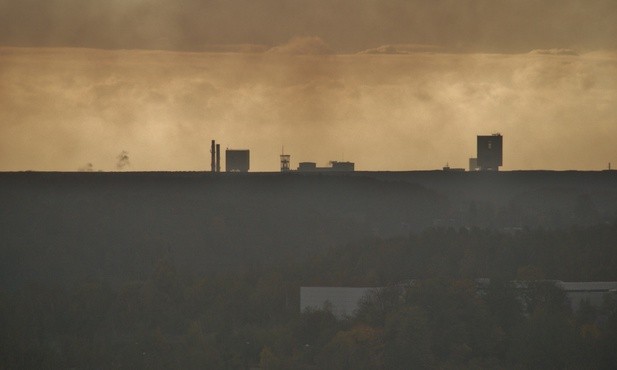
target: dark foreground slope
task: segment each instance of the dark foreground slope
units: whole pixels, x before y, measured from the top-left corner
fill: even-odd
[[[582,302],[574,313],[563,292],[544,279],[595,281],[617,280],[616,179],[614,173],[503,173],[499,174],[414,172],[406,173],[359,173],[343,175],[256,174],[235,176],[188,173],[0,173],[0,368],[17,369],[248,369],[480,369],[615,368],[617,336],[617,297],[610,294],[600,308]],[[376,286],[399,287],[369,294],[351,317],[339,321],[328,309],[300,312],[300,286]],[[507,281],[541,279],[520,295],[518,286]],[[490,286],[477,291],[476,278],[490,277]]]
[[[288,260],[300,260],[306,256],[330,247],[375,236],[383,237],[400,235],[434,226],[455,227],[480,227],[506,229],[545,227],[554,228],[601,223],[613,219],[617,208],[617,175],[613,172],[546,172],[461,173],[431,172],[331,174],[260,174],[238,175],[197,173],[0,173],[1,279],[3,286],[15,286],[27,281],[53,281],[64,283],[86,278],[110,280],[127,278],[138,279],[149,274],[155,261],[164,256],[171,257],[182,271],[196,273],[242,269]]]
[[[438,193],[448,199],[450,207],[448,226],[477,226],[495,228],[537,227],[558,228],[609,222],[617,216],[617,171],[522,171],[500,172],[469,172],[413,171],[411,172],[392,172],[370,173],[373,177],[386,181],[402,181],[421,185]]]
[[[434,192],[418,185],[401,182],[387,182],[366,177],[281,175],[277,174],[225,175],[214,176],[201,173],[6,173],[0,175],[2,242],[2,281],[6,283],[53,278],[61,281],[87,277],[111,279],[121,276],[135,278],[149,272],[154,260],[169,254],[184,271],[200,272],[244,268],[253,264],[265,264],[285,259],[296,259],[324,248],[373,235],[394,235],[429,226],[447,207],[446,200]]]

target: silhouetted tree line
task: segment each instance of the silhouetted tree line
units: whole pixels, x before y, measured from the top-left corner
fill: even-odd
[[[59,368],[242,369],[259,366],[263,369],[307,369],[538,368],[612,368],[617,361],[617,300],[609,296],[601,308],[582,303],[578,311],[572,312],[563,292],[549,283],[537,282],[526,292],[523,302],[509,280],[559,279],[564,281],[617,280],[617,227],[614,223],[558,229],[525,229],[506,233],[488,229],[432,228],[400,238],[375,238],[324,249],[316,249],[312,255],[283,263],[247,263],[240,269],[199,274],[181,268],[179,250],[162,250],[153,255],[150,272],[142,277],[93,277],[68,283],[50,278],[16,286],[5,285],[0,292],[0,362],[1,368]],[[355,315],[339,321],[327,308],[299,313],[299,286],[387,286],[366,296]],[[98,249],[85,246],[80,249],[60,253],[72,263],[100,258]],[[491,285],[479,292],[473,279],[491,277]]]

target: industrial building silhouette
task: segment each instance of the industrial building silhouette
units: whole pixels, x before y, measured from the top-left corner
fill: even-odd
[[[355,172],[355,163],[347,161],[329,161],[329,167],[317,167],[316,162],[299,162],[298,166],[296,171],[301,172]],[[285,154],[284,149],[280,157],[280,168],[281,172],[287,172],[294,171],[290,169],[291,157],[289,154]]]
[[[246,149],[226,149],[225,156],[225,172],[248,172],[250,168],[250,151]],[[220,158],[220,144],[216,144],[215,140],[211,140],[211,172],[215,173],[221,171]]]
[[[490,135],[477,135],[477,155],[473,158],[469,158],[469,171],[499,171],[499,167],[503,166],[503,136],[498,133]],[[280,157],[280,173],[293,172],[355,172],[355,163],[348,161],[330,161],[329,166],[323,167],[318,167],[316,162],[311,162],[307,161],[299,162],[296,170],[291,170],[291,154],[285,154],[283,147]],[[226,149],[225,156],[225,172],[248,172],[250,169],[250,150],[246,149]],[[220,144],[216,144],[215,140],[211,141],[211,172],[221,172]],[[444,171],[463,172],[464,168],[451,168],[448,164],[443,169]]]
[[[333,161],[329,161],[330,167],[317,167],[316,162],[300,162],[297,170],[300,172],[353,172],[355,169],[355,163],[346,161],[345,162]]]
[[[503,165],[503,138],[501,134],[498,133],[490,135],[477,135],[477,158],[469,158],[469,171],[499,171],[499,167]]]
[[[245,149],[239,150],[230,149],[226,149],[226,172],[248,172],[250,167],[250,151]]]

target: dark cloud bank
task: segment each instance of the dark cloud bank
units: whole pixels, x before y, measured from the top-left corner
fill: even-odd
[[[324,40],[337,52],[355,52],[391,44],[408,44],[437,45],[457,50],[520,52],[536,49],[567,48],[613,49],[617,44],[617,4],[612,0],[548,0],[544,1],[474,0],[443,0],[427,1],[325,0],[303,1],[271,0],[259,1],[245,0],[223,1],[180,0],[176,1],[150,0],[110,1],[84,0],[5,0],[0,3],[0,44],[16,46],[71,46],[75,47],[163,49],[205,51],[212,45],[240,44],[279,45],[296,36],[317,36]]]

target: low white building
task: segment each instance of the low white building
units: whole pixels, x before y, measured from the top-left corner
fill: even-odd
[[[575,312],[579,306],[581,301],[587,301],[593,306],[597,307],[602,305],[605,295],[609,293],[617,294],[617,282],[566,282],[558,281],[554,284],[564,290],[570,302],[572,308]]]

